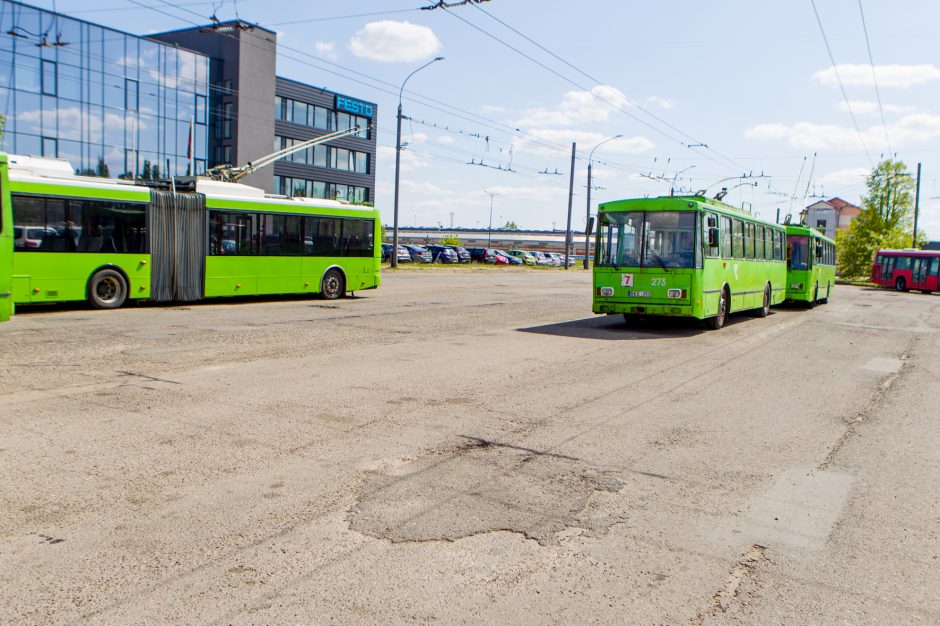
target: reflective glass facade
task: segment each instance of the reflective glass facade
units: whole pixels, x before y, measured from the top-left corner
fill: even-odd
[[[0,110],[7,119],[1,148],[10,153],[67,158],[79,173],[115,177],[159,178],[168,174],[187,175],[191,150],[197,174],[205,171],[208,152],[209,60],[207,56],[10,1],[0,0]]]

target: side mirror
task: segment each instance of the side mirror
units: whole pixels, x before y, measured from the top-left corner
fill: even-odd
[[[595,217],[591,216],[588,221],[586,229],[586,234],[590,234],[592,233],[594,229]]]
[[[719,241],[720,237],[718,227],[709,227],[707,231],[707,237],[708,247],[713,248],[719,247]]]
[[[718,221],[716,215],[708,215],[706,218],[706,225],[709,229],[718,228]]]

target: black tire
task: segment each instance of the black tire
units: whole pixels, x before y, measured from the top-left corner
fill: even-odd
[[[895,282],[895,289],[900,292],[907,291],[906,279],[902,276],[897,278]]]
[[[91,277],[88,284],[87,297],[92,307],[99,309],[115,309],[120,307],[125,303],[128,292],[127,281],[121,273],[113,269],[106,268],[98,271]]]
[[[758,309],[755,310],[755,315],[760,318],[765,318],[769,315],[771,303],[771,287],[768,283],[764,289],[762,306]]]
[[[719,330],[725,325],[730,307],[730,296],[727,289],[723,289],[721,293],[717,314],[713,317],[705,319],[705,327],[710,330]]]
[[[334,268],[328,270],[321,281],[321,286],[320,291],[322,299],[331,300],[337,299],[345,295],[345,281],[343,273]]]

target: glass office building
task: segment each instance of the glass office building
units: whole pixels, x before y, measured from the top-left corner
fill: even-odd
[[[6,152],[68,159],[79,173],[102,176],[153,179],[163,176],[205,172],[209,150],[208,115],[210,58],[205,55],[7,0],[0,0],[0,112],[6,119],[1,148]]]

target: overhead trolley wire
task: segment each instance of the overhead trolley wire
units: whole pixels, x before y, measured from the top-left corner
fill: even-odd
[[[624,95],[625,100],[633,106],[658,122],[690,140],[691,144],[685,142],[642,119],[620,106],[594,93],[590,90],[537,60],[524,52],[453,12],[447,11],[452,15],[479,31],[567,82],[585,91],[595,98],[677,143],[681,144],[697,152],[696,148],[704,147],[726,162],[725,166],[730,163],[736,168],[747,170],[741,164],[711,148],[706,144],[678,128],[647,109],[633,99]],[[474,4],[472,6],[511,31],[587,78],[598,85],[607,84],[574,65],[505,22],[496,17],[478,5]],[[707,155],[699,153],[707,158],[712,158]]]
[[[810,0],[811,5],[818,25],[834,72],[845,102],[849,114],[870,164],[874,167],[874,162],[869,151],[859,126],[839,73],[833,54],[814,0]]]
[[[858,0],[859,9],[861,18],[872,75],[872,78],[885,136],[886,145],[890,154],[892,151],[888,134],[888,130],[885,117],[884,109],[876,76],[875,69],[868,31],[862,4],[862,0]]]

